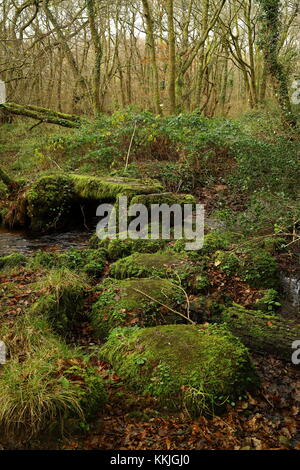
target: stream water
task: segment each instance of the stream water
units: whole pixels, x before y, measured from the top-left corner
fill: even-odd
[[[24,254],[30,254],[38,250],[58,250],[60,251],[72,248],[82,248],[88,245],[88,240],[91,235],[91,232],[79,231],[72,231],[68,232],[43,235],[38,236],[31,233],[19,231],[11,231],[6,229],[0,228],[0,256],[5,256],[16,252]]]

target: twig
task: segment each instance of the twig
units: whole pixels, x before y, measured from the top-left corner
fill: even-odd
[[[130,154],[131,153],[131,149],[132,147],[135,134],[137,126],[137,121],[135,121],[134,126],[134,128],[130,143],[127,154],[125,168],[124,172],[125,171],[126,171],[128,166]]]
[[[163,303],[159,301],[142,291],[138,289],[134,288],[133,290],[143,295],[153,301],[157,303],[174,313],[179,315],[192,324],[195,325],[195,322],[194,322],[189,318],[183,314],[175,310]]]

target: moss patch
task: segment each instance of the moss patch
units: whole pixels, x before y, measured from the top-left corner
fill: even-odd
[[[152,277],[171,278],[181,282],[186,286],[193,286],[194,282],[194,277],[197,271],[197,267],[190,261],[185,253],[176,253],[171,250],[167,251],[163,251],[152,254],[136,253],[128,257],[119,260],[111,265],[110,272],[111,276],[118,279],[122,279],[134,277]]]
[[[171,308],[176,311],[184,306],[186,300],[183,292],[179,287],[166,280],[140,279],[133,279],[122,281],[117,281],[109,278],[105,283],[98,300],[93,306],[91,314],[92,325],[99,336],[105,338],[114,328],[128,325],[132,326],[137,325],[142,327],[155,325],[181,322],[183,317],[169,310],[165,306]]]
[[[223,403],[229,398],[243,393],[256,383],[256,376],[246,348],[223,326],[212,325],[208,327],[184,325],[169,325],[152,328],[140,329],[127,328],[114,330],[108,341],[101,350],[102,357],[113,365],[114,369],[118,375],[127,381],[128,385],[138,390],[149,393],[160,400],[163,405],[181,409],[185,408],[194,413],[210,410]]]
[[[168,193],[162,193],[152,194],[140,195],[133,197],[131,201],[131,205],[136,204],[141,204],[145,205],[150,210],[152,204],[166,204],[170,205],[177,204],[181,205],[188,204],[196,204],[196,200],[194,196],[187,194],[175,194],[170,192]]]
[[[58,253],[38,251],[31,259],[31,264],[34,268],[40,266],[50,268],[65,268],[79,272],[83,272],[92,277],[100,276],[104,269],[106,258],[106,251],[102,249],[85,249],[81,250],[75,249],[71,249],[60,254]]]
[[[110,201],[115,200],[119,194],[130,196],[149,193],[156,191],[160,191],[163,189],[160,183],[154,180],[148,179],[143,180],[131,178],[116,178],[110,177],[104,178],[85,176],[87,175],[71,175],[70,177],[74,185],[74,191],[76,195],[82,199],[105,200]]]
[[[44,176],[35,181],[27,192],[26,196],[28,205],[27,210],[31,222],[30,223],[31,229],[45,231],[50,229],[59,227],[61,224],[65,226],[65,220],[70,214],[73,198],[74,200],[73,185],[72,180],[67,176],[63,175],[57,176]]]
[[[237,249],[233,252],[217,252],[215,258],[215,265],[224,271],[227,275],[237,276],[252,287],[257,288],[262,288],[267,289],[277,287],[278,283],[278,272],[276,260],[269,252],[259,248],[249,248]]]

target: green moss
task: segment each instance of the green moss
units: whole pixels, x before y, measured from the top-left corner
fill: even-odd
[[[83,308],[83,304],[88,284],[85,278],[67,269],[52,269],[47,276],[39,285],[43,290],[43,294],[35,304],[31,308],[32,314],[39,315],[45,315],[53,328],[58,331],[63,332],[66,328],[71,326],[81,318]]]
[[[187,194],[162,193],[161,193],[157,193],[159,194],[154,194],[140,195],[133,197],[131,201],[131,205],[136,204],[141,204],[145,205],[150,210],[152,204],[167,204],[169,205],[178,204],[182,205],[187,204],[196,204],[196,200],[194,196]]]
[[[85,249],[81,250],[77,249],[71,249],[60,254],[56,253],[39,251],[31,258],[31,265],[35,268],[40,266],[48,268],[67,268],[74,271],[86,273],[88,275],[92,277],[97,277],[101,275],[105,266],[106,254],[105,250],[98,248],[100,249]]]
[[[109,241],[107,248],[108,257],[112,261],[118,260],[120,258],[126,257],[134,253],[154,253],[160,250],[165,246],[166,242],[163,240],[137,239],[138,240],[128,239],[122,240],[118,239],[114,239]]]
[[[44,176],[35,181],[29,189],[26,195],[28,207],[27,206],[27,211],[30,218],[30,225],[33,230],[40,230],[44,231],[66,224],[66,219],[69,215],[71,210],[72,202],[74,198],[72,181],[70,177],[63,175],[58,175],[54,176]]]
[[[185,325],[168,325],[153,328],[139,329],[126,328],[114,330],[105,345],[101,349],[100,353],[104,359],[110,362],[119,376],[126,380],[127,384],[137,390],[148,393],[159,399],[164,406],[175,407],[179,409],[187,409],[193,413],[197,413],[212,409],[216,406],[224,403],[227,399],[244,393],[256,383],[256,376],[246,348],[223,326],[212,325],[208,327]]]
[[[228,275],[233,276],[237,276],[252,287],[257,288],[264,288],[266,289],[275,287],[276,288],[278,284],[278,272],[276,260],[269,252],[260,248],[246,247],[242,247],[230,252],[220,251],[215,253],[214,261],[214,265],[225,272]]]
[[[140,279],[134,279],[119,281],[108,279],[104,284],[98,301],[93,305],[91,315],[92,324],[100,338],[106,338],[111,331],[116,327],[137,325],[142,327],[160,325],[158,324],[176,323],[182,321],[182,317],[174,312],[168,310],[165,306],[177,311],[182,311],[182,307],[186,301],[185,295],[179,287],[166,280]]]
[[[177,281],[182,281],[183,285],[191,285],[193,282],[196,268],[192,262],[190,262],[187,255],[183,253],[178,254],[170,250],[168,251],[163,251],[152,254],[136,253],[128,257],[119,260],[111,265],[110,270],[111,276],[118,279],[122,279],[134,277],[157,277],[177,279]]]
[[[104,178],[94,177],[83,175],[71,175],[70,178],[72,179],[74,186],[74,191],[77,196],[83,199],[88,199],[112,201],[116,199],[118,195],[122,194],[123,195],[132,196],[137,194],[150,193],[154,191],[161,191],[162,187],[160,183],[154,180],[148,179],[143,180],[141,179],[109,177]]]
[[[290,362],[291,358],[291,346],[293,342],[299,338],[299,328],[297,324],[277,315],[264,313],[260,311],[248,310],[235,304],[230,307],[217,314],[213,319],[215,322],[226,323],[231,332],[240,338],[243,343],[255,351],[266,354],[278,355],[279,358],[284,359]]]
[[[27,261],[27,258],[23,255],[18,253],[14,253],[8,256],[0,257],[0,269],[17,267],[25,265]]]
[[[227,250],[232,244],[240,239],[240,235],[232,232],[219,232],[218,230],[214,230],[204,236],[204,244],[203,248],[200,252],[200,255],[205,254],[212,254],[218,250]]]

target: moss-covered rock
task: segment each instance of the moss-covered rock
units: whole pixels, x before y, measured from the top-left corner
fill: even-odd
[[[26,196],[28,206],[27,207],[28,216],[30,217],[30,223],[31,229],[46,231],[50,229],[60,227],[60,225],[65,225],[66,219],[70,214],[72,205],[72,200],[74,199],[73,186],[71,178],[65,175],[55,175],[51,176],[44,176],[36,180],[27,191]]]
[[[133,197],[131,201],[131,205],[137,204],[141,204],[145,205],[150,210],[152,204],[167,204],[171,206],[174,204],[184,205],[185,204],[196,204],[196,200],[195,197],[189,194],[179,194],[173,193],[167,192],[169,193],[162,193],[150,194],[140,195]]]
[[[93,305],[91,313],[91,320],[97,334],[102,338],[106,338],[111,331],[116,327],[137,325],[143,327],[165,324],[177,323],[182,321],[182,317],[174,312],[178,310],[181,311],[185,306],[186,299],[182,290],[176,285],[166,280],[142,279],[134,279],[119,281],[109,279],[105,281],[98,301]]]
[[[162,251],[152,254],[136,253],[128,257],[119,260],[111,265],[110,270],[110,275],[115,278],[120,279],[124,279],[134,277],[152,277],[171,278],[181,282],[185,286],[193,286],[194,284],[195,275],[199,273],[199,269],[194,263],[190,261],[186,253],[176,253],[171,250],[166,251]]]
[[[197,413],[212,409],[216,406],[223,404],[229,398],[243,394],[257,382],[256,375],[246,348],[223,326],[212,325],[208,327],[187,325],[167,325],[152,328],[140,329],[127,328],[114,330],[105,345],[101,348],[100,353],[103,358],[111,363],[116,373],[126,381],[128,385],[140,391],[148,393],[159,399],[164,406],[175,407],[179,409],[186,409],[193,413]]]
[[[161,185],[158,181],[149,179],[140,179],[116,177],[104,177],[106,178],[93,177],[85,175],[71,175],[70,177],[74,185],[74,191],[76,195],[82,199],[88,199],[106,201],[114,201],[118,195],[126,195],[131,197],[138,194],[146,194],[154,192],[158,192],[163,189]]]
[[[7,268],[11,268],[15,267],[24,266],[27,262],[27,257],[19,253],[13,253],[13,254],[2,257],[0,257],[0,269]]]
[[[118,238],[110,240],[99,240],[98,247],[104,246],[106,249],[109,260],[114,261],[128,256],[134,253],[154,253],[164,248],[166,244],[165,240],[140,239],[134,240],[128,238],[124,240]]]

